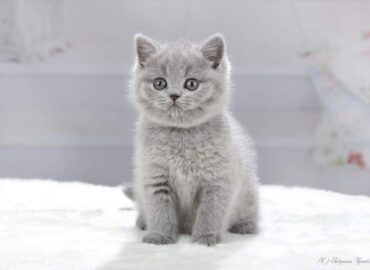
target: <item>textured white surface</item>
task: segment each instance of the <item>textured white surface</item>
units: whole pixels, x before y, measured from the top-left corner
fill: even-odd
[[[101,270],[128,269],[265,269],[339,269],[369,269],[370,263],[356,264],[356,257],[370,260],[369,248],[370,244],[370,198],[361,196],[350,196],[324,191],[301,188],[290,188],[278,186],[261,186],[262,215],[261,220],[261,232],[254,236],[226,235],[223,243],[213,248],[204,247],[191,243],[189,236],[181,236],[178,244],[167,246],[154,246],[141,243],[142,233],[134,227],[135,213],[132,203],[122,195],[120,188],[115,188],[76,183],[59,183],[51,181],[33,180],[0,180],[0,270],[74,269],[83,270],[97,269]],[[331,262],[326,265],[317,264],[323,256],[331,261],[333,256],[345,260],[354,260],[352,264],[339,264]]]

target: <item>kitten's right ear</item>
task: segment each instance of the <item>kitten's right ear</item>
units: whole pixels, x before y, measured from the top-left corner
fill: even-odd
[[[159,48],[159,46],[156,42],[145,36],[141,34],[137,34],[134,39],[135,41],[136,52],[137,56],[137,60],[140,66],[143,67],[148,58],[154,54]]]
[[[211,62],[212,63],[212,67],[215,69],[220,65],[224,57],[225,51],[225,42],[223,36],[220,34],[214,34],[214,35],[207,39],[201,48],[201,51],[205,58]]]

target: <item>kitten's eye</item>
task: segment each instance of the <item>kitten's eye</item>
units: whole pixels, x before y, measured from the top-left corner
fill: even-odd
[[[157,90],[162,90],[167,87],[167,83],[165,79],[161,78],[156,78],[153,83],[153,87]]]
[[[191,79],[186,80],[184,87],[189,90],[191,91],[195,91],[199,86],[199,81],[196,79],[193,78]]]

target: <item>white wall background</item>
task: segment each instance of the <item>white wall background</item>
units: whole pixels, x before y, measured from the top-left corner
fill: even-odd
[[[260,159],[261,182],[295,185],[305,185],[359,194],[370,194],[369,174],[345,169],[319,168],[312,161],[311,152],[314,130],[319,118],[320,105],[311,82],[306,73],[306,64],[300,55],[305,50],[315,47],[336,36],[370,29],[370,1],[272,1],[204,0],[200,1],[164,0],[121,1],[117,0],[75,0],[63,2],[66,39],[71,43],[71,49],[44,62],[24,63],[0,63],[0,177],[37,177],[87,181],[105,184],[115,184],[131,179],[132,130],[135,114],[126,99],[128,74],[134,59],[132,36],[139,31],[159,40],[170,41],[182,38],[200,41],[215,32],[223,32],[227,41],[229,54],[234,67],[233,79],[235,83],[233,110],[237,117],[250,131],[257,142]]]
[[[55,58],[39,69],[49,71],[78,72],[82,71],[115,72],[126,72],[133,60],[132,36],[136,33],[141,32],[162,41],[171,41],[182,38],[200,41],[216,31],[224,34],[228,43],[229,54],[237,72],[268,73],[272,72],[285,73],[304,73],[305,69],[300,54],[308,49],[312,49],[326,41],[345,34],[368,30],[370,26],[370,1],[366,0],[252,0],[207,0],[197,1],[175,0],[104,0],[61,0],[64,5],[63,12],[65,25],[64,32],[74,48],[62,57]],[[48,0],[29,0],[29,1],[48,2]]]
[[[75,53],[70,61],[77,61],[82,64],[122,65],[126,68],[131,62],[133,57],[132,38],[135,33],[141,32],[159,40],[170,41],[182,38],[200,41],[216,31],[224,34],[229,45],[229,53],[237,72],[247,70],[254,72],[272,70],[297,72],[305,70],[299,54],[304,51],[312,48],[331,38],[348,33],[370,29],[370,1],[312,1],[272,0],[268,1],[252,0],[245,1],[235,0],[226,1],[214,0],[190,1],[174,0],[162,0],[158,1],[146,0],[142,1],[96,0],[80,1],[65,1],[66,31],[75,48],[80,52],[79,57]]]

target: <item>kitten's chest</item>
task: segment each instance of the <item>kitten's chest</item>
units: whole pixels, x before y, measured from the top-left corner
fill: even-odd
[[[207,147],[205,147],[206,138],[201,134],[184,134],[175,132],[171,134],[171,138],[166,145],[166,153],[164,153],[168,158],[169,181],[176,193],[178,198],[180,209],[186,212],[186,209],[191,209],[194,203],[196,195],[202,180],[201,177],[204,160],[207,156]]]
[[[189,182],[200,178],[203,172],[222,159],[225,152],[226,138],[222,134],[218,126],[205,126],[186,129],[170,128],[160,128],[158,127],[145,130],[143,144],[145,155],[149,162],[153,162],[168,170],[169,174],[172,178],[179,179],[183,182]]]
[[[172,177],[181,179],[184,181],[190,181],[201,173],[206,163],[214,159],[213,155],[215,152],[219,152],[222,143],[216,132],[197,128],[191,129],[184,129],[169,128],[165,129],[156,129],[146,135],[145,147],[151,161],[154,161],[167,169]]]
[[[167,141],[164,145],[163,151],[163,155],[167,157],[168,159],[167,165],[171,175],[178,178],[187,178],[198,172],[204,159],[207,154],[207,151],[204,146],[206,142],[205,137],[200,134],[195,134],[187,132],[173,131],[168,133]]]

